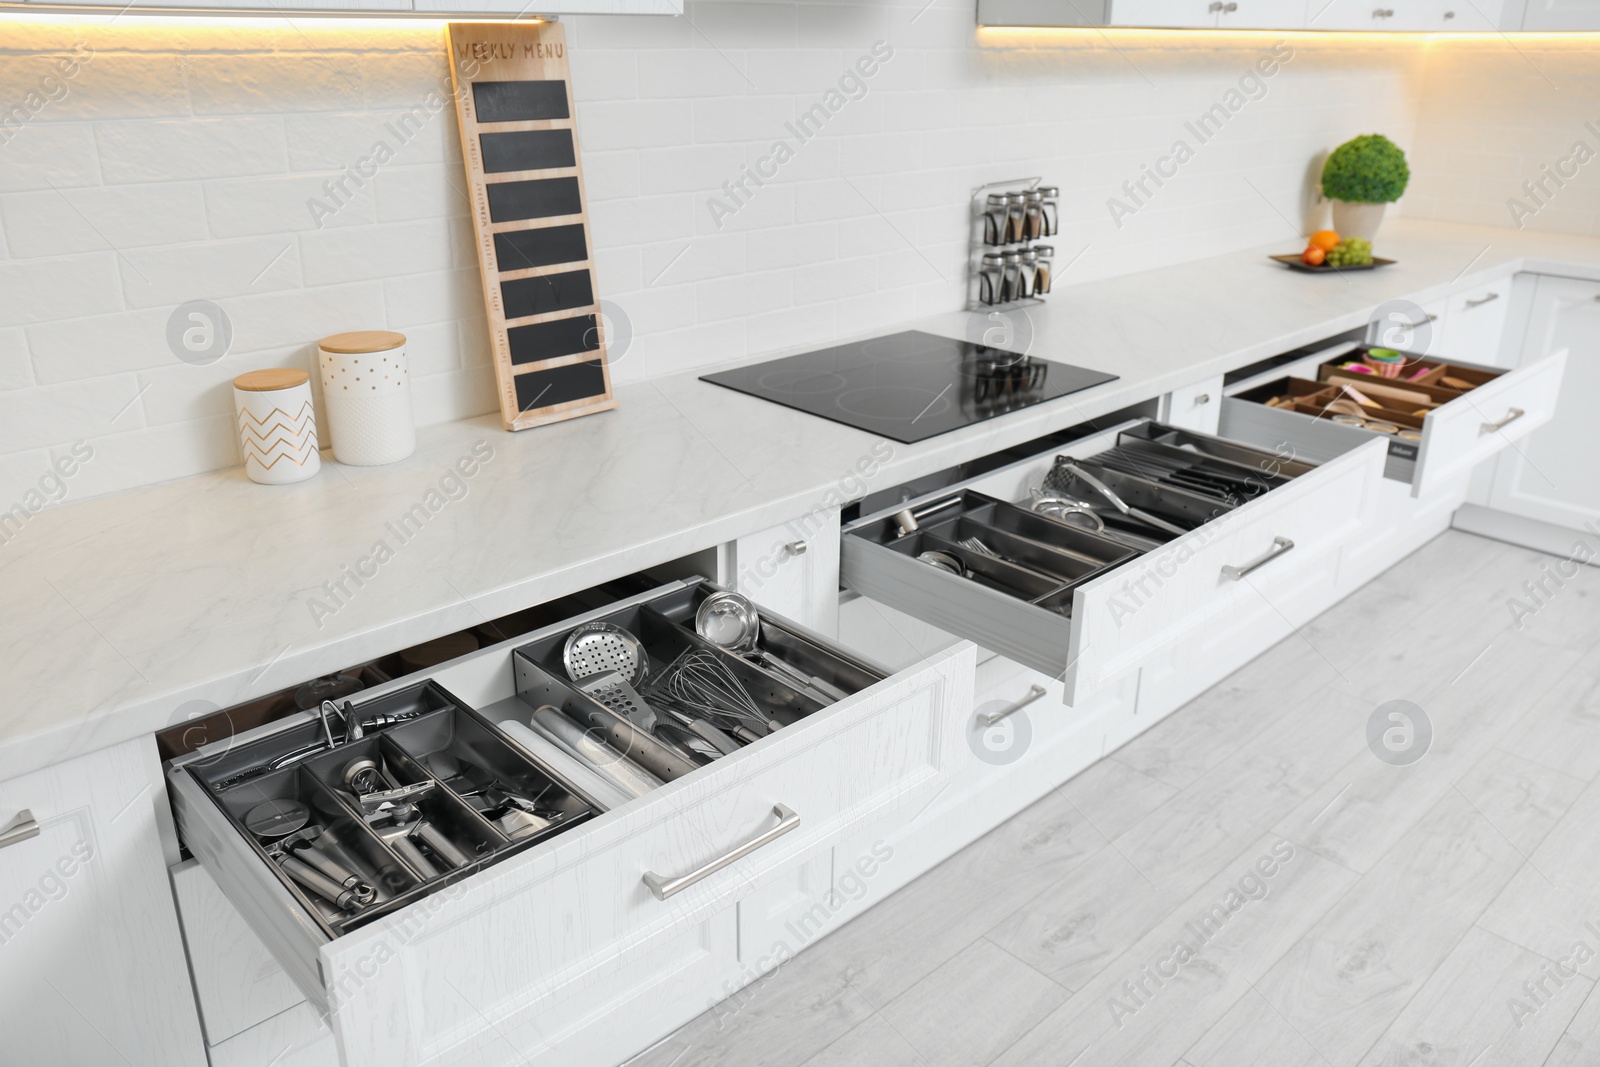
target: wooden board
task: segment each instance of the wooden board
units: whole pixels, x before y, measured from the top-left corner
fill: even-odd
[[[598,294],[563,26],[538,20],[521,23],[451,23],[448,29],[452,76],[503,421],[507,430],[518,430],[614,408]]]

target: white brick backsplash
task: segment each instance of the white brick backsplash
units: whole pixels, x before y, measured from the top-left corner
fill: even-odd
[[[84,124],[54,124],[36,121],[19,130],[0,131],[0,194],[24,190],[49,190],[99,184],[98,166],[92,125]]]
[[[218,301],[226,297],[291,288],[300,285],[299,252],[294,237],[281,235],[133,250],[117,257],[126,301],[132,308],[174,305],[197,299]]]
[[[371,153],[379,141],[389,146],[394,153],[394,164],[403,165],[460,161],[460,146],[454,114],[448,107],[435,115],[422,108],[420,117],[410,109],[348,114],[287,115],[283,120],[287,140],[289,169],[297,171],[339,171]],[[419,124],[401,124],[407,116],[427,119]]]
[[[97,124],[96,139],[102,175],[107,183],[174,181],[279,173],[287,166],[282,118],[268,116]]]
[[[41,260],[8,263],[0,261],[0,326],[57,321],[118,310],[123,306],[115,253],[104,252]]]
[[[336,52],[299,53],[252,53],[190,56],[186,64],[190,98],[195,114],[230,115],[290,111],[336,111],[363,106],[362,72],[355,56]]]
[[[1307,213],[1307,162],[1353,134],[1382,130],[1409,151],[1414,179],[1400,213],[1508,224],[1505,198],[1579,136],[1600,84],[1599,46],[1567,42],[1505,42],[1363,43],[1296,36],[1294,61],[1124,228],[1111,225],[1104,200],[1155,157],[1271,43],[1263,36],[979,37],[970,0],[689,3],[688,18],[571,17],[567,25],[600,295],[629,323],[613,377],[629,382],[882,328],[962,305],[967,197],[984,180],[1040,173],[1063,187],[1058,286],[1296,236],[1281,217]],[[73,494],[104,492],[236,464],[229,379],[259,365],[305,366],[317,338],[346,328],[396,328],[411,338],[419,424],[474,417],[497,407],[442,26],[354,23],[308,25],[17,21],[0,65],[0,104],[42,70],[35,55],[68,52],[80,38],[95,50],[68,91],[19,130],[0,131],[0,491],[28,484],[42,473],[49,449],[85,436],[100,450]],[[166,350],[165,321],[179,301],[217,299],[234,323],[234,348],[214,366],[190,367]],[[785,124],[815,104],[878,39],[896,52],[810,141],[798,143]],[[1600,189],[1584,170],[1529,226],[1600,233]],[[719,228],[705,204],[778,142],[796,153]],[[382,147],[394,157],[320,228],[305,203]],[[1552,95],[1534,64],[1564,88]]]
[[[385,222],[402,221],[467,215],[469,210],[466,176],[438,166],[400,166],[396,164],[381,168],[376,177],[378,220]]]
[[[104,250],[121,250],[150,245],[204,240],[208,235],[199,186],[191,183],[52,190],[48,192],[12,195],[0,200],[0,218],[4,225],[7,249],[14,257],[35,257]]]
[[[40,383],[49,384],[95,378],[110,374],[168,366],[179,362],[167,343],[166,330],[171,309],[162,308],[59,320],[27,327],[25,331],[35,377]]]
[[[35,384],[27,345],[22,330],[13,329],[0,331],[0,390],[22,389]]]
[[[408,326],[436,322],[456,321],[473,313],[486,314],[482,292],[480,270],[476,266],[444,272],[413,275],[385,280],[383,284],[383,295],[388,327],[401,330]]]
[[[232,324],[233,334],[231,353],[248,353],[300,345],[313,345],[324,337],[343,332],[393,326],[386,314],[381,282],[369,281],[359,283],[227,298],[219,302]]]
[[[42,385],[31,389],[0,392],[0,454],[69,442],[138,427],[140,423],[138,411],[129,407],[136,401],[139,386],[133,375],[113,375],[92,380],[59,385]]]
[[[424,220],[353,228],[332,228],[302,235],[299,239],[303,253],[305,280],[308,285],[325,285],[357,280],[377,279],[404,274],[443,270],[452,267],[452,242],[448,220]]]
[[[376,222],[377,218],[376,198],[371,180],[360,187],[348,182],[342,191],[337,185],[330,190],[326,183],[339,181],[344,175],[317,173],[207,182],[204,186],[205,215],[214,237],[235,237],[278,234]],[[313,200],[325,206],[325,212],[312,207]]]

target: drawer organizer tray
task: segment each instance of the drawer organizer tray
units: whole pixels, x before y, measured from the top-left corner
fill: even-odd
[[[1379,438],[1388,446],[1384,477],[1412,484],[1414,496],[1421,496],[1455,480],[1476,464],[1550,419],[1565,366],[1565,350],[1513,371],[1407,353],[1398,377],[1353,371],[1348,364],[1366,365],[1367,346],[1356,346],[1315,368],[1315,380],[1293,376],[1246,385],[1224,398],[1220,416],[1220,432],[1243,439],[1280,441],[1311,458],[1328,458],[1350,448],[1350,442]],[[1365,397],[1372,405],[1359,403],[1349,389]]]
[[[174,762],[174,771],[190,778],[247,847],[328,937],[340,936],[633,798],[617,786],[615,762],[646,787],[676,780],[723,754],[663,741],[575,686],[564,671],[562,653],[572,626],[562,625],[509,652],[517,695],[480,708],[462,702],[435,680],[423,681],[346,703],[343,716],[308,713],[257,731],[218,755],[199,753]],[[651,683],[685,654],[694,651],[723,665],[779,728],[793,725],[832,702],[881,682],[887,673],[763,613],[757,648],[799,673],[786,679],[765,663],[719,647],[695,632],[698,605],[721,590],[697,579],[653,599],[588,617],[637,635],[650,666],[642,688],[648,704],[658,696]],[[585,749],[576,748],[538,725],[542,708],[567,719]],[[303,872],[306,861],[335,878],[335,890]],[[729,733],[736,748],[760,739],[758,735]],[[360,723],[364,737],[349,739],[348,720]],[[350,874],[366,889],[348,896]],[[396,789],[402,794],[385,806],[381,799]]]
[[[1382,452],[1374,442],[1345,440],[1343,449],[1323,464],[1308,463],[1294,449],[1253,445],[1142,419],[1106,430],[852,522],[841,533],[841,578],[852,590],[1064,682],[1064,701],[1076,707],[1204,629],[1262,610],[1263,591],[1333,564],[1333,556],[1358,530]]]

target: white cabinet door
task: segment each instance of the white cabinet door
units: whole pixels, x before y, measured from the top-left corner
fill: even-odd
[[[1172,391],[1161,398],[1159,418],[1164,423],[1204,433],[1216,434],[1224,387],[1224,378],[1220,375]]]
[[[1542,276],[1538,281],[1523,357],[1524,365],[1552,350],[1569,349],[1567,367],[1553,417],[1513,450],[1505,451],[1497,465],[1490,497],[1491,508],[1577,530],[1586,522],[1600,521],[1600,478],[1595,475],[1594,458],[1600,451],[1600,422],[1593,413],[1600,396],[1600,283]]]
[[[832,509],[810,512],[804,519],[739,538],[735,544],[734,574],[723,578],[755,603],[830,637],[837,635],[837,596],[839,585],[839,510]]]
[[[1428,0],[1309,0],[1307,11],[1307,28],[1319,30],[1414,31],[1438,30],[1441,14],[1436,4]]]
[[[1446,358],[1440,342],[1446,328],[1449,302],[1446,297],[1419,307],[1413,304],[1411,311],[1392,310],[1381,319],[1375,319],[1369,323],[1366,340],[1369,345],[1377,345],[1426,355],[1436,358]]]
[[[162,797],[154,754],[140,739],[0,784],[0,839],[13,841],[0,848],[0,1064],[90,1067],[118,1064],[204,1067],[206,1059],[157,825],[157,806]],[[26,811],[39,832],[29,837]]]
[[[1526,31],[1600,30],[1600,0],[1527,0],[1522,27]]]
[[[1435,331],[1437,342],[1433,347],[1439,358],[1495,366],[1504,366],[1505,362],[1501,355],[1503,329],[1512,294],[1512,279],[1508,277],[1498,282],[1454,295],[1449,300],[1442,328]]]
[[[1218,0],[1112,0],[1107,24],[1112,26],[1166,28],[1214,28],[1224,4]]]
[[[1225,0],[1215,26],[1226,29],[1300,29],[1306,26],[1306,0]]]

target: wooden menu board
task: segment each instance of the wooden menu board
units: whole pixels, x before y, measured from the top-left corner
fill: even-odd
[[[449,24],[452,75],[503,420],[507,430],[518,430],[614,408],[593,260],[563,26],[553,21]]]

